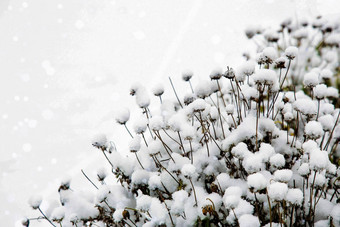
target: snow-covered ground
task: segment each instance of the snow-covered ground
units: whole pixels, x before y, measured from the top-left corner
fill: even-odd
[[[79,172],[82,167],[91,175],[97,166],[105,164],[103,159],[91,145],[91,136],[98,132],[107,133],[121,151],[125,146],[126,133],[114,121],[114,112],[120,106],[129,106],[134,100],[129,95],[129,88],[132,82],[138,81],[148,86],[161,82],[168,88],[167,76],[171,76],[175,83],[179,84],[181,72],[187,69],[193,70],[196,76],[194,81],[209,75],[210,71],[217,67],[236,66],[243,52],[255,48],[245,38],[243,31],[247,25],[259,24],[265,27],[278,24],[282,20],[288,17],[296,17],[314,16],[320,14],[332,16],[340,13],[340,2],[336,0],[295,0],[266,0],[211,1],[201,0],[142,1],[107,0],[0,0],[0,7],[0,187],[0,226],[14,226],[15,222],[23,216],[33,217],[39,215],[28,207],[27,201],[31,194],[42,194],[45,198],[56,192],[60,179],[67,175],[77,179],[73,184],[88,185]],[[31,226],[40,226],[37,222]]]

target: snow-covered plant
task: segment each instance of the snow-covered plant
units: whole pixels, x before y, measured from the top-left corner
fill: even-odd
[[[97,182],[82,172],[94,190],[93,194],[85,195],[72,188],[69,181],[64,181],[59,188],[60,205],[47,217],[40,208],[41,199],[37,196],[30,201],[32,208],[40,211],[46,220],[55,226],[257,226],[340,226],[339,186],[340,126],[339,93],[340,67],[339,63],[340,45],[340,24],[318,17],[310,21],[302,20],[298,23],[291,20],[285,20],[278,31],[254,27],[247,29],[246,35],[258,45],[258,54],[247,55],[247,60],[235,70],[229,67],[211,72],[207,80],[192,86],[195,78],[191,72],[184,72],[182,79],[190,85],[189,91],[181,99],[169,77],[174,94],[169,94],[165,100],[163,85],[158,85],[151,90],[160,101],[152,102],[144,85],[133,85],[130,91],[141,111],[133,125],[133,133],[128,128],[130,111],[122,108],[116,118],[117,123],[123,125],[131,139],[128,152],[118,152],[104,135],[96,136],[92,143],[104,156],[108,162],[108,171],[102,168],[97,171]],[[106,179],[113,176],[117,179],[117,184],[108,183]],[[23,225],[29,226],[29,219],[23,219]]]

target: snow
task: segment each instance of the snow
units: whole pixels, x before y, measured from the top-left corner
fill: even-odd
[[[274,173],[274,180],[281,182],[288,183],[292,177],[293,173],[292,170],[288,169],[284,169],[280,170],[276,170]]]
[[[321,170],[326,168],[329,162],[328,155],[329,154],[325,151],[322,151],[318,149],[315,149],[311,151],[310,156],[310,161],[309,163],[311,170]]]
[[[254,154],[250,153],[243,161],[242,163],[245,170],[249,173],[254,173],[259,171],[264,168],[264,165],[262,156],[259,154]]]
[[[309,72],[304,75],[304,79],[303,82],[306,87],[314,87],[319,84],[318,74],[317,74],[314,72]]]
[[[162,127],[163,129],[165,125],[164,124],[163,118],[160,116],[154,116],[150,119],[149,123],[150,129],[153,130],[158,131],[162,129]]]
[[[283,167],[285,164],[285,159],[283,155],[281,154],[276,154],[272,156],[271,155],[269,162],[270,160],[270,163],[273,167],[278,168]]]
[[[140,136],[136,136],[130,140],[129,145],[129,150],[132,152],[136,152],[140,150],[141,146],[141,138]]]
[[[250,151],[248,149],[246,144],[242,142],[240,143],[239,143],[234,147],[232,148],[231,153],[235,156],[240,159],[244,159],[246,157],[250,154]]]
[[[194,165],[190,164],[186,164],[182,167],[181,171],[184,176],[190,178],[194,177],[195,173],[196,173],[196,169]]]
[[[323,134],[324,133],[323,128],[320,122],[315,121],[311,121],[307,123],[305,127],[305,132],[308,137],[309,138],[313,139],[317,139],[321,137]]]
[[[233,38],[241,33],[245,24],[257,21],[265,27],[268,23],[275,23],[286,16],[286,12],[296,6],[291,2],[284,2],[276,4],[261,3],[263,7],[254,7],[259,3],[250,1],[233,3],[227,6],[236,10],[230,14],[219,13],[220,6],[200,1],[180,4],[182,11],[171,10],[175,7],[170,4],[143,5],[131,3],[107,1],[81,2],[60,0],[63,10],[54,5],[45,5],[43,1],[31,2],[22,12],[20,0],[17,2],[3,1],[0,6],[9,9],[1,12],[2,42],[5,48],[1,56],[4,75],[2,85],[6,85],[2,90],[1,102],[8,117],[3,122],[2,134],[4,151],[1,159],[2,181],[7,183],[1,189],[1,200],[5,209],[0,215],[3,225],[12,226],[14,220],[24,215],[35,216],[37,211],[31,211],[25,206],[28,195],[40,191],[43,196],[49,197],[53,194],[63,173],[51,163],[53,157],[76,181],[72,183],[72,189],[88,187],[88,183],[79,171],[82,167],[95,180],[97,167],[107,165],[104,158],[91,148],[91,135],[101,131],[117,145],[119,153],[123,156],[128,147],[129,137],[124,128],[113,123],[112,111],[119,110],[123,104],[130,107],[135,98],[127,97],[129,83],[139,79],[143,85],[165,81],[170,74],[174,80],[179,77],[183,68],[195,68],[195,76],[192,81],[193,85],[218,64],[226,64],[235,65],[242,57],[235,57],[239,51],[238,47],[246,37]],[[15,124],[26,118],[37,119],[36,128],[29,128],[22,124]],[[214,58],[217,47],[222,52],[229,51],[222,63],[216,63]],[[218,34],[221,39],[219,46],[213,46],[209,43],[212,34]],[[31,75],[28,82],[20,82],[20,75],[27,72]],[[25,142],[31,144],[31,152],[20,153]],[[141,102],[148,99],[137,94],[141,108],[147,106],[148,102]],[[309,4],[311,9],[324,11],[320,6],[326,3]],[[243,15],[249,7],[256,12],[245,19]],[[131,109],[131,118],[136,119],[140,110]],[[17,187],[17,179],[21,179],[27,190],[22,191],[22,187]],[[150,110],[155,107],[154,97],[150,97]],[[49,61],[49,67],[41,68],[41,61]],[[155,10],[165,16],[156,19]],[[228,22],[231,15],[239,23]],[[109,159],[121,160],[113,153]],[[271,20],[257,16],[267,14]],[[297,8],[298,13],[305,10],[303,6]],[[190,92],[189,83],[184,83],[185,88]],[[39,172],[35,171],[39,165],[44,171]],[[163,83],[168,91],[172,93],[167,83]],[[121,167],[129,162],[122,160]],[[12,36],[18,42],[12,43]],[[205,17],[197,17],[203,12]],[[12,158],[13,151],[18,155]],[[201,38],[192,40],[191,36]],[[220,27],[229,27],[223,31]],[[26,32],[29,24],[30,32]],[[73,26],[78,23],[78,29]],[[33,223],[39,225],[45,223]]]
[[[294,46],[290,46],[285,49],[285,54],[288,59],[292,60],[297,56],[298,52],[298,48]]]
[[[105,134],[97,134],[93,137],[92,142],[92,144],[95,146],[101,147],[106,145],[107,142],[107,138]]]
[[[240,196],[234,195],[227,195],[229,196],[225,196],[224,201],[223,201],[225,206],[226,206],[227,209],[235,209],[238,205],[240,200]]]
[[[287,184],[278,182],[274,182],[269,185],[267,189],[268,191],[268,195],[271,199],[275,201],[279,201],[283,200],[288,192],[288,188]]]
[[[31,197],[28,202],[30,206],[34,209],[38,209],[42,202],[42,197],[39,195],[35,195],[31,196]]]
[[[278,79],[275,71],[274,71],[270,69],[259,69],[261,70],[257,70],[255,74],[252,77],[255,83],[257,84],[268,85],[272,86],[278,83]]]
[[[139,118],[139,119],[134,122],[133,128],[135,132],[135,133],[140,134],[145,132],[147,127],[148,121],[146,118],[142,117]]]
[[[277,50],[273,47],[268,47],[264,48],[262,52],[264,57],[265,57],[266,61],[271,61],[271,62],[275,60],[277,57]]]
[[[152,197],[147,195],[143,195],[145,194],[138,196],[136,202],[137,202],[136,207],[137,209],[142,211],[144,212],[149,210],[151,205],[152,199]]]
[[[327,86],[324,84],[319,84],[317,85],[316,85],[313,91],[316,98],[321,100],[322,99],[327,96]]]
[[[288,189],[288,191],[286,195],[286,200],[292,204],[297,205],[298,205],[298,206],[302,204],[303,198],[303,194],[301,190],[296,188],[292,188]]]
[[[310,168],[308,163],[302,163],[298,170],[298,172],[301,176],[305,176],[309,174],[310,172]]]
[[[63,207],[58,207],[54,209],[51,216],[52,220],[56,220],[58,222],[59,220],[59,222],[63,220],[65,216],[65,208]]]
[[[239,221],[240,227],[259,227],[260,225],[260,223],[258,217],[254,216],[250,214],[246,214],[242,215],[239,219]]]
[[[256,174],[252,174],[247,177],[247,181],[249,188],[253,189],[251,190],[259,191],[267,187],[267,179],[260,173],[254,173]]]
[[[125,108],[121,108],[117,114],[116,117],[116,121],[120,124],[124,124],[128,121],[130,117],[130,113],[129,109]]]

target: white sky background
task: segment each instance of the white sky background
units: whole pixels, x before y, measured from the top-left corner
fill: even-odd
[[[134,100],[129,94],[129,87],[134,81],[139,81],[149,88],[154,84],[161,82],[167,86],[166,94],[172,97],[167,77],[171,76],[180,89],[182,83],[181,72],[186,69],[191,69],[195,75],[194,82],[207,77],[215,67],[237,66],[242,59],[242,52],[254,48],[246,39],[243,31],[247,25],[260,24],[265,27],[277,24],[287,17],[315,16],[321,14],[332,16],[340,13],[340,1],[334,0],[281,0],[277,1],[251,0],[224,1],[192,0],[150,1],[139,0],[0,0],[0,179],[0,226],[14,226],[15,221],[24,216],[39,216],[35,211],[31,211],[26,202],[32,194],[41,193],[46,197],[56,192],[60,179],[67,175],[77,178],[72,187],[83,185],[91,187],[79,173],[83,167],[93,179],[96,168],[104,164],[103,159],[97,151],[91,147],[91,136],[99,132],[107,133],[116,144],[119,150],[123,150],[128,136],[123,129],[114,123],[114,111],[122,106],[132,107]],[[32,223],[32,226],[46,226],[46,223]],[[131,117],[139,115],[133,112]]]

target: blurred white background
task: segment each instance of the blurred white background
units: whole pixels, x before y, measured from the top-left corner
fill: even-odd
[[[127,134],[114,121],[114,112],[118,107],[134,105],[134,99],[128,95],[131,83],[138,81],[149,87],[162,81],[168,87],[168,76],[172,77],[176,84],[181,84],[181,71],[191,69],[195,74],[194,82],[208,76],[215,67],[237,66],[242,57],[243,52],[255,48],[252,44],[247,42],[243,31],[247,25],[277,26],[286,17],[306,17],[319,15],[340,16],[340,1],[334,0],[239,0],[235,1],[181,0],[150,0],[0,0],[0,155],[0,226],[20,226],[17,221],[23,216],[32,217],[40,215],[28,207],[27,200],[33,194],[41,194],[46,198],[56,193],[60,179],[67,175],[77,179],[72,186],[89,185],[79,172],[82,167],[93,177],[97,167],[104,164],[103,159],[91,145],[91,135],[100,132],[107,133],[120,150],[124,150]],[[47,226],[45,222],[34,222],[31,226]],[[168,96],[173,95],[168,88]]]

